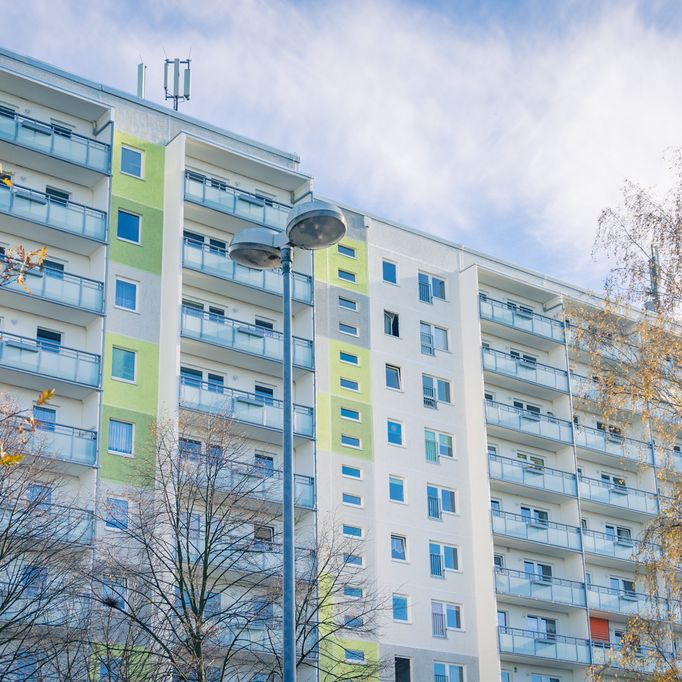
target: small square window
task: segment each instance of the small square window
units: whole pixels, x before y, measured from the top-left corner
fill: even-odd
[[[360,414],[358,410],[356,410],[344,407],[340,407],[340,414],[341,418],[352,421],[360,422]]]
[[[359,391],[359,383],[356,381],[341,377],[340,380],[340,386],[345,389],[355,391]]]
[[[130,382],[134,382],[136,377],[136,352],[120,348],[113,347],[112,352],[112,370],[111,372],[112,378]]]
[[[404,479],[394,476],[389,476],[389,499],[392,501],[401,502],[405,502],[405,484]]]
[[[363,596],[363,590],[362,588],[345,585],[343,592],[344,596],[349,598],[356,599],[361,599]]]
[[[360,468],[347,465],[342,465],[341,469],[342,471],[342,475],[346,477],[358,479],[362,479],[362,472]]]
[[[130,281],[117,278],[115,282],[115,306],[121,308],[132,311],[137,311],[137,291],[138,287],[136,283]]]
[[[339,357],[340,361],[351,364],[355,365],[359,365],[359,359],[357,355],[346,351],[339,351]]]
[[[387,433],[388,443],[395,445],[403,445],[403,440],[402,423],[388,419],[387,422]]]
[[[406,552],[406,539],[404,536],[396,535],[391,534],[391,558],[395,560],[402,561],[407,561]]]
[[[140,244],[141,238],[141,216],[119,209],[117,216],[117,226],[116,235],[118,239],[134,243],[135,244]]]
[[[343,524],[343,534],[350,537],[354,537],[361,538],[362,536],[362,528],[346,524]]]
[[[361,442],[360,438],[355,437],[343,434],[341,436],[341,444],[344,446],[359,449],[361,446]]]
[[[401,622],[409,622],[409,612],[408,599],[406,595],[393,594],[392,599],[392,604],[393,620]]]
[[[382,269],[383,281],[390,283],[397,284],[397,268],[396,264],[390,261],[384,260],[382,262]]]
[[[344,297],[338,296],[338,303],[339,307],[355,312],[358,310],[358,305],[356,301]]]
[[[114,529],[124,530],[128,528],[128,512],[129,508],[128,501],[123,499],[108,497],[106,500],[106,511],[105,524],[107,528]]]
[[[108,452],[115,454],[120,454],[130,456],[133,454],[133,441],[134,425],[131,423],[110,419],[109,421],[108,444]]]
[[[359,332],[357,327],[343,322],[339,322],[338,325],[339,330],[341,333],[353,336],[358,336]]]
[[[338,277],[342,280],[351,283],[356,283],[356,274],[352,272],[338,268]]]
[[[346,245],[342,244],[338,244],[337,249],[339,254],[352,258],[356,258],[356,249]]]
[[[143,168],[143,152],[125,146],[121,146],[121,164],[120,168],[121,172],[138,178],[142,178]]]
[[[365,663],[365,652],[361,650],[351,649],[344,649],[345,661],[349,663]]]
[[[361,567],[363,564],[363,558],[362,556],[350,553],[346,553],[344,556],[344,564],[352,566],[357,566]]]
[[[385,368],[386,387],[397,390],[401,390],[401,372],[399,367],[394,366],[387,364]]]
[[[342,495],[342,500],[344,504],[352,506],[362,506],[362,497],[360,496],[344,492]]]

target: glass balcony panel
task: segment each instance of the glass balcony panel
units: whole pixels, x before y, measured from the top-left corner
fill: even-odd
[[[593,479],[580,476],[579,481],[581,496],[592,501],[599,502],[649,514],[658,514],[658,500],[656,494],[618,485],[597,479]]]
[[[618,559],[634,561],[637,554],[646,548],[645,544],[637,540],[630,538],[619,537],[597,531],[587,530],[582,530],[583,536],[584,551]]]
[[[46,504],[39,509],[35,506],[30,519],[16,505],[3,502],[0,506],[0,529],[5,530],[11,523],[19,534],[24,528],[26,533],[40,537],[49,533],[54,538],[64,542],[85,545],[92,544],[94,529],[94,516],[91,511],[52,503]]]
[[[94,387],[100,386],[100,356],[89,353],[57,345],[48,347],[33,339],[3,332],[0,338],[0,366],[34,373],[66,381],[74,382]]]
[[[189,307],[182,307],[182,331],[183,335],[237,350],[246,352],[281,362],[283,351],[283,338],[281,333],[221,316],[202,312]],[[313,363],[312,341],[295,337],[292,342],[293,364],[297,366],[312,369]]]
[[[572,496],[578,495],[575,475],[561,471],[491,454],[489,454],[489,469],[491,478],[533,487]]]
[[[493,533],[502,535],[555,546],[566,549],[579,551],[581,547],[580,528],[548,521],[530,519],[521,515],[508,512],[502,512],[492,511],[492,518]]]
[[[590,664],[590,648],[588,640],[552,634],[547,634],[515,628],[500,626],[498,630],[498,639],[500,652],[533,657],[538,657],[584,664]]]
[[[503,352],[483,347],[482,352],[484,369],[504,375],[513,377],[559,391],[568,392],[568,379],[567,372],[550,366],[524,360]]]
[[[634,439],[628,438],[591,427],[581,425],[574,428],[574,434],[576,446],[601,452],[637,462],[651,464],[651,451],[648,443]]]
[[[639,615],[647,618],[652,617],[666,618],[669,612],[667,600],[637,592],[617,589],[589,584],[587,588],[588,604],[591,609],[614,612],[626,615]]]
[[[580,582],[555,578],[545,578],[541,576],[503,568],[496,568],[495,575],[497,593],[542,600],[550,602],[582,607],[586,606],[585,588],[584,584]]]
[[[110,146],[97,140],[72,133],[66,135],[55,131],[51,124],[15,114],[15,117],[0,116],[0,139],[13,143],[19,144],[39,152],[51,155],[64,160],[81,165],[102,173],[107,173],[110,168]]]
[[[595,665],[609,665],[613,668],[621,668],[619,663],[621,646],[617,643],[591,641],[592,655],[592,663]],[[639,653],[632,662],[628,659],[627,668],[633,670],[646,673],[653,673],[656,669],[656,661],[662,660],[660,654],[663,654],[667,660],[672,660],[673,656],[672,652],[657,652],[647,647],[642,647],[639,647]]]
[[[185,240],[183,250],[183,266],[190,268],[237,283],[258,288],[276,295],[282,296],[282,278],[279,271],[253,269],[237,264],[230,260],[225,250],[213,248],[208,245]],[[292,276],[292,299],[308,304],[312,304],[312,281],[309,276],[294,272]]]
[[[572,443],[572,426],[570,422],[546,415],[489,400],[486,400],[486,420],[488,424],[501,426],[518,431],[569,444]]]
[[[503,302],[485,297],[479,297],[479,313],[481,318],[506,325],[529,333],[561,343],[565,340],[564,324],[560,321],[534,313],[524,311],[510,306]]]
[[[67,202],[53,199],[43,192],[16,185],[10,188],[0,184],[0,211],[21,218],[26,219],[73,233],[85,237],[102,241],[106,241],[106,213],[74,202]]]
[[[45,424],[37,423],[35,433],[31,435],[30,451],[34,454],[48,456],[68,462],[90,466],[95,466],[97,458],[97,434],[93,431],[80,429],[60,424]]]
[[[225,415],[239,421],[274,429],[282,430],[282,403],[278,400],[265,401],[261,396],[229,388],[216,386],[207,382],[198,383],[181,378],[180,387],[180,407]],[[294,432],[300,436],[313,437],[313,409],[294,404]]]

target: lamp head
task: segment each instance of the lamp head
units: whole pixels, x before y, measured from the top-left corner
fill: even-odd
[[[240,265],[256,269],[275,269],[281,266],[281,256],[278,241],[279,234],[273,230],[261,227],[243,229],[234,236],[228,248],[229,258]]]
[[[334,204],[318,199],[295,205],[288,214],[287,236],[291,245],[302,249],[313,250],[326,248],[335,244],[341,240],[347,231],[345,218],[340,208]]]

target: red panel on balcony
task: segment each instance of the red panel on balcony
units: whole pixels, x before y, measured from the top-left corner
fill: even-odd
[[[590,634],[592,640],[603,641],[607,642],[610,640],[609,633],[609,621],[606,619],[590,617]]]

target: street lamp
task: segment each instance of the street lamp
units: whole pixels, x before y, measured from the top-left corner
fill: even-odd
[[[320,200],[312,200],[294,206],[289,213],[286,234],[262,227],[248,228],[235,235],[229,246],[228,252],[231,259],[239,264],[256,269],[273,269],[281,267],[283,279],[283,433],[282,439],[283,459],[283,652],[284,671],[283,682],[296,682],[295,573],[294,508],[293,425],[291,299],[291,274],[294,247],[307,250],[315,250],[327,248],[339,242],[346,233],[346,221],[342,212],[336,205]]]

